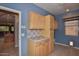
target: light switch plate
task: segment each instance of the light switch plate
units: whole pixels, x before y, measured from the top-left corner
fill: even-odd
[[[20,27],[25,29],[27,27],[23,25]]]
[[[23,37],[26,35],[23,33],[20,35]]]

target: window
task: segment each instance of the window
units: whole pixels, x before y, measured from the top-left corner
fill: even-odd
[[[66,20],[65,23],[65,35],[74,36],[78,36],[78,31],[79,25],[79,21],[76,17],[76,19],[67,19],[69,20],[65,19]]]

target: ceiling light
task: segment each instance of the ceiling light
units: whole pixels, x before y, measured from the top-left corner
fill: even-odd
[[[66,12],[69,12],[70,10],[71,9],[66,9]]]

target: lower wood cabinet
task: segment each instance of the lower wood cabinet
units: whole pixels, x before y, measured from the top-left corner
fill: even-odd
[[[38,41],[40,42],[34,42],[31,38],[29,41],[29,55],[34,56],[44,56],[49,55],[49,42],[48,44],[49,41],[48,40],[40,41],[42,42]]]

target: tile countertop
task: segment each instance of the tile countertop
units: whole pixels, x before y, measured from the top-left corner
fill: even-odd
[[[37,43],[38,42],[44,42],[48,40],[48,38],[42,37],[36,37],[34,38],[28,38],[31,40]]]

